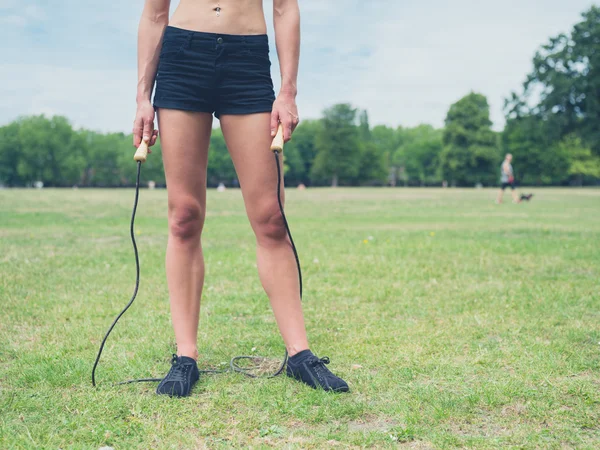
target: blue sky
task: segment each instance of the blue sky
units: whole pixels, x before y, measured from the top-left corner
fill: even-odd
[[[587,0],[418,0],[299,0],[302,14],[302,42],[298,102],[301,118],[318,118],[324,108],[338,102],[348,102],[369,112],[371,124],[413,126],[425,122],[441,127],[449,105],[472,90],[486,94],[491,106],[491,117],[497,130],[503,126],[502,101],[513,90],[518,90],[530,68],[535,50],[551,36],[570,30],[582,12],[595,3]],[[129,131],[135,111],[137,25],[144,0],[53,0],[0,0],[0,124],[8,123],[19,115],[44,113],[66,115],[76,126],[102,131]],[[279,79],[273,40],[271,1],[264,0],[271,41],[274,79],[277,89]]]

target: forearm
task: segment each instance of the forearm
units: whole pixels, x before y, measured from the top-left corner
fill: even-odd
[[[297,0],[274,0],[274,23],[276,44],[281,74],[281,93],[295,97],[297,93],[297,80],[299,60],[300,44],[300,14]]]
[[[168,23],[168,4],[166,8],[156,9],[147,4],[144,10],[140,21],[138,35],[138,81],[136,101],[139,103],[145,101],[149,101],[151,96],[154,85],[162,42],[163,33]]]

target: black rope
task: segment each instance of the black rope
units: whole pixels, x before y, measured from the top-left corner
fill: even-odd
[[[98,352],[92,371],[92,385],[96,387],[95,378],[95,372],[97,367],[106,342],[110,334],[120,318],[122,317],[132,304],[137,296],[140,280],[140,268],[138,251],[135,238],[134,229],[134,224],[139,196],[139,184],[141,169],[141,162],[137,161],[137,170],[135,196],[130,225],[130,235],[134,251],[136,266],[136,280],[133,295],[128,303],[115,319],[109,328],[103,339]],[[161,381],[161,379],[146,379],[143,381]]]
[[[298,254],[292,236],[285,214],[284,209],[281,198],[281,179],[282,181],[281,170],[279,160],[279,152],[274,152],[276,163],[278,176],[277,193],[278,202],[280,210],[284,223],[291,244],[295,259],[297,267],[299,280],[299,285],[300,297],[302,300],[303,290],[303,286],[301,268]]]
[[[92,385],[96,387],[95,376],[95,372],[106,342],[110,334],[117,323],[133,303],[137,295],[140,282],[140,268],[138,251],[135,239],[134,228],[134,224],[139,196],[139,184],[141,169],[141,162],[137,162],[137,170],[135,196],[134,204],[130,224],[130,235],[133,246],[136,264],[136,280],[133,294],[129,302],[112,323],[104,337],[100,346],[92,371]],[[237,356],[231,359],[229,369],[219,370],[200,370],[199,373],[224,373],[230,370],[254,378],[271,378],[280,375],[283,371],[288,359],[288,352],[286,350],[281,364],[276,372],[270,375],[264,376],[258,376],[251,373],[252,370],[257,370],[260,366],[259,361],[265,359],[254,356]],[[290,240],[298,271],[299,281],[300,297],[302,300],[302,276],[299,258],[285,214],[281,197],[281,182],[282,180],[279,156],[279,151],[274,152],[278,178],[277,185],[277,197],[280,210],[287,234]],[[161,382],[162,378],[144,378],[140,379],[134,379],[116,383],[118,385],[128,384],[140,382]],[[255,366],[243,367],[237,363],[241,360],[255,361]]]

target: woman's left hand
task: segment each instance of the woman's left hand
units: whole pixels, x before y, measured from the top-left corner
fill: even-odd
[[[284,142],[288,142],[291,138],[293,132],[299,123],[299,117],[295,97],[281,92],[273,104],[271,116],[271,136],[275,136],[279,123],[282,123],[284,134]]]

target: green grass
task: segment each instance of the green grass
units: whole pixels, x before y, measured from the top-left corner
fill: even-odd
[[[156,397],[153,384],[114,386],[113,381],[165,374],[174,347],[164,270],[164,252],[167,231],[165,191],[142,191],[137,223],[142,275],[139,298],[111,335],[98,371],[99,388],[92,388],[89,375],[97,349],[106,328],[131,295],[135,275],[128,229],[133,190],[3,190],[0,198],[0,448],[114,449],[267,447],[300,448],[404,447],[409,448],[600,448],[600,190],[537,189],[532,203],[494,205],[495,190],[373,189],[312,189],[288,192],[288,216],[301,258],[305,279],[305,312],[313,350],[332,359],[331,368],[350,382],[351,395],[330,395],[308,389],[286,378],[254,380],[235,374],[204,376],[189,399]],[[284,351],[267,301],[256,275],[253,238],[238,190],[209,193],[204,244],[207,272],[199,341],[202,367],[217,367],[235,355],[253,353],[278,358]]]

